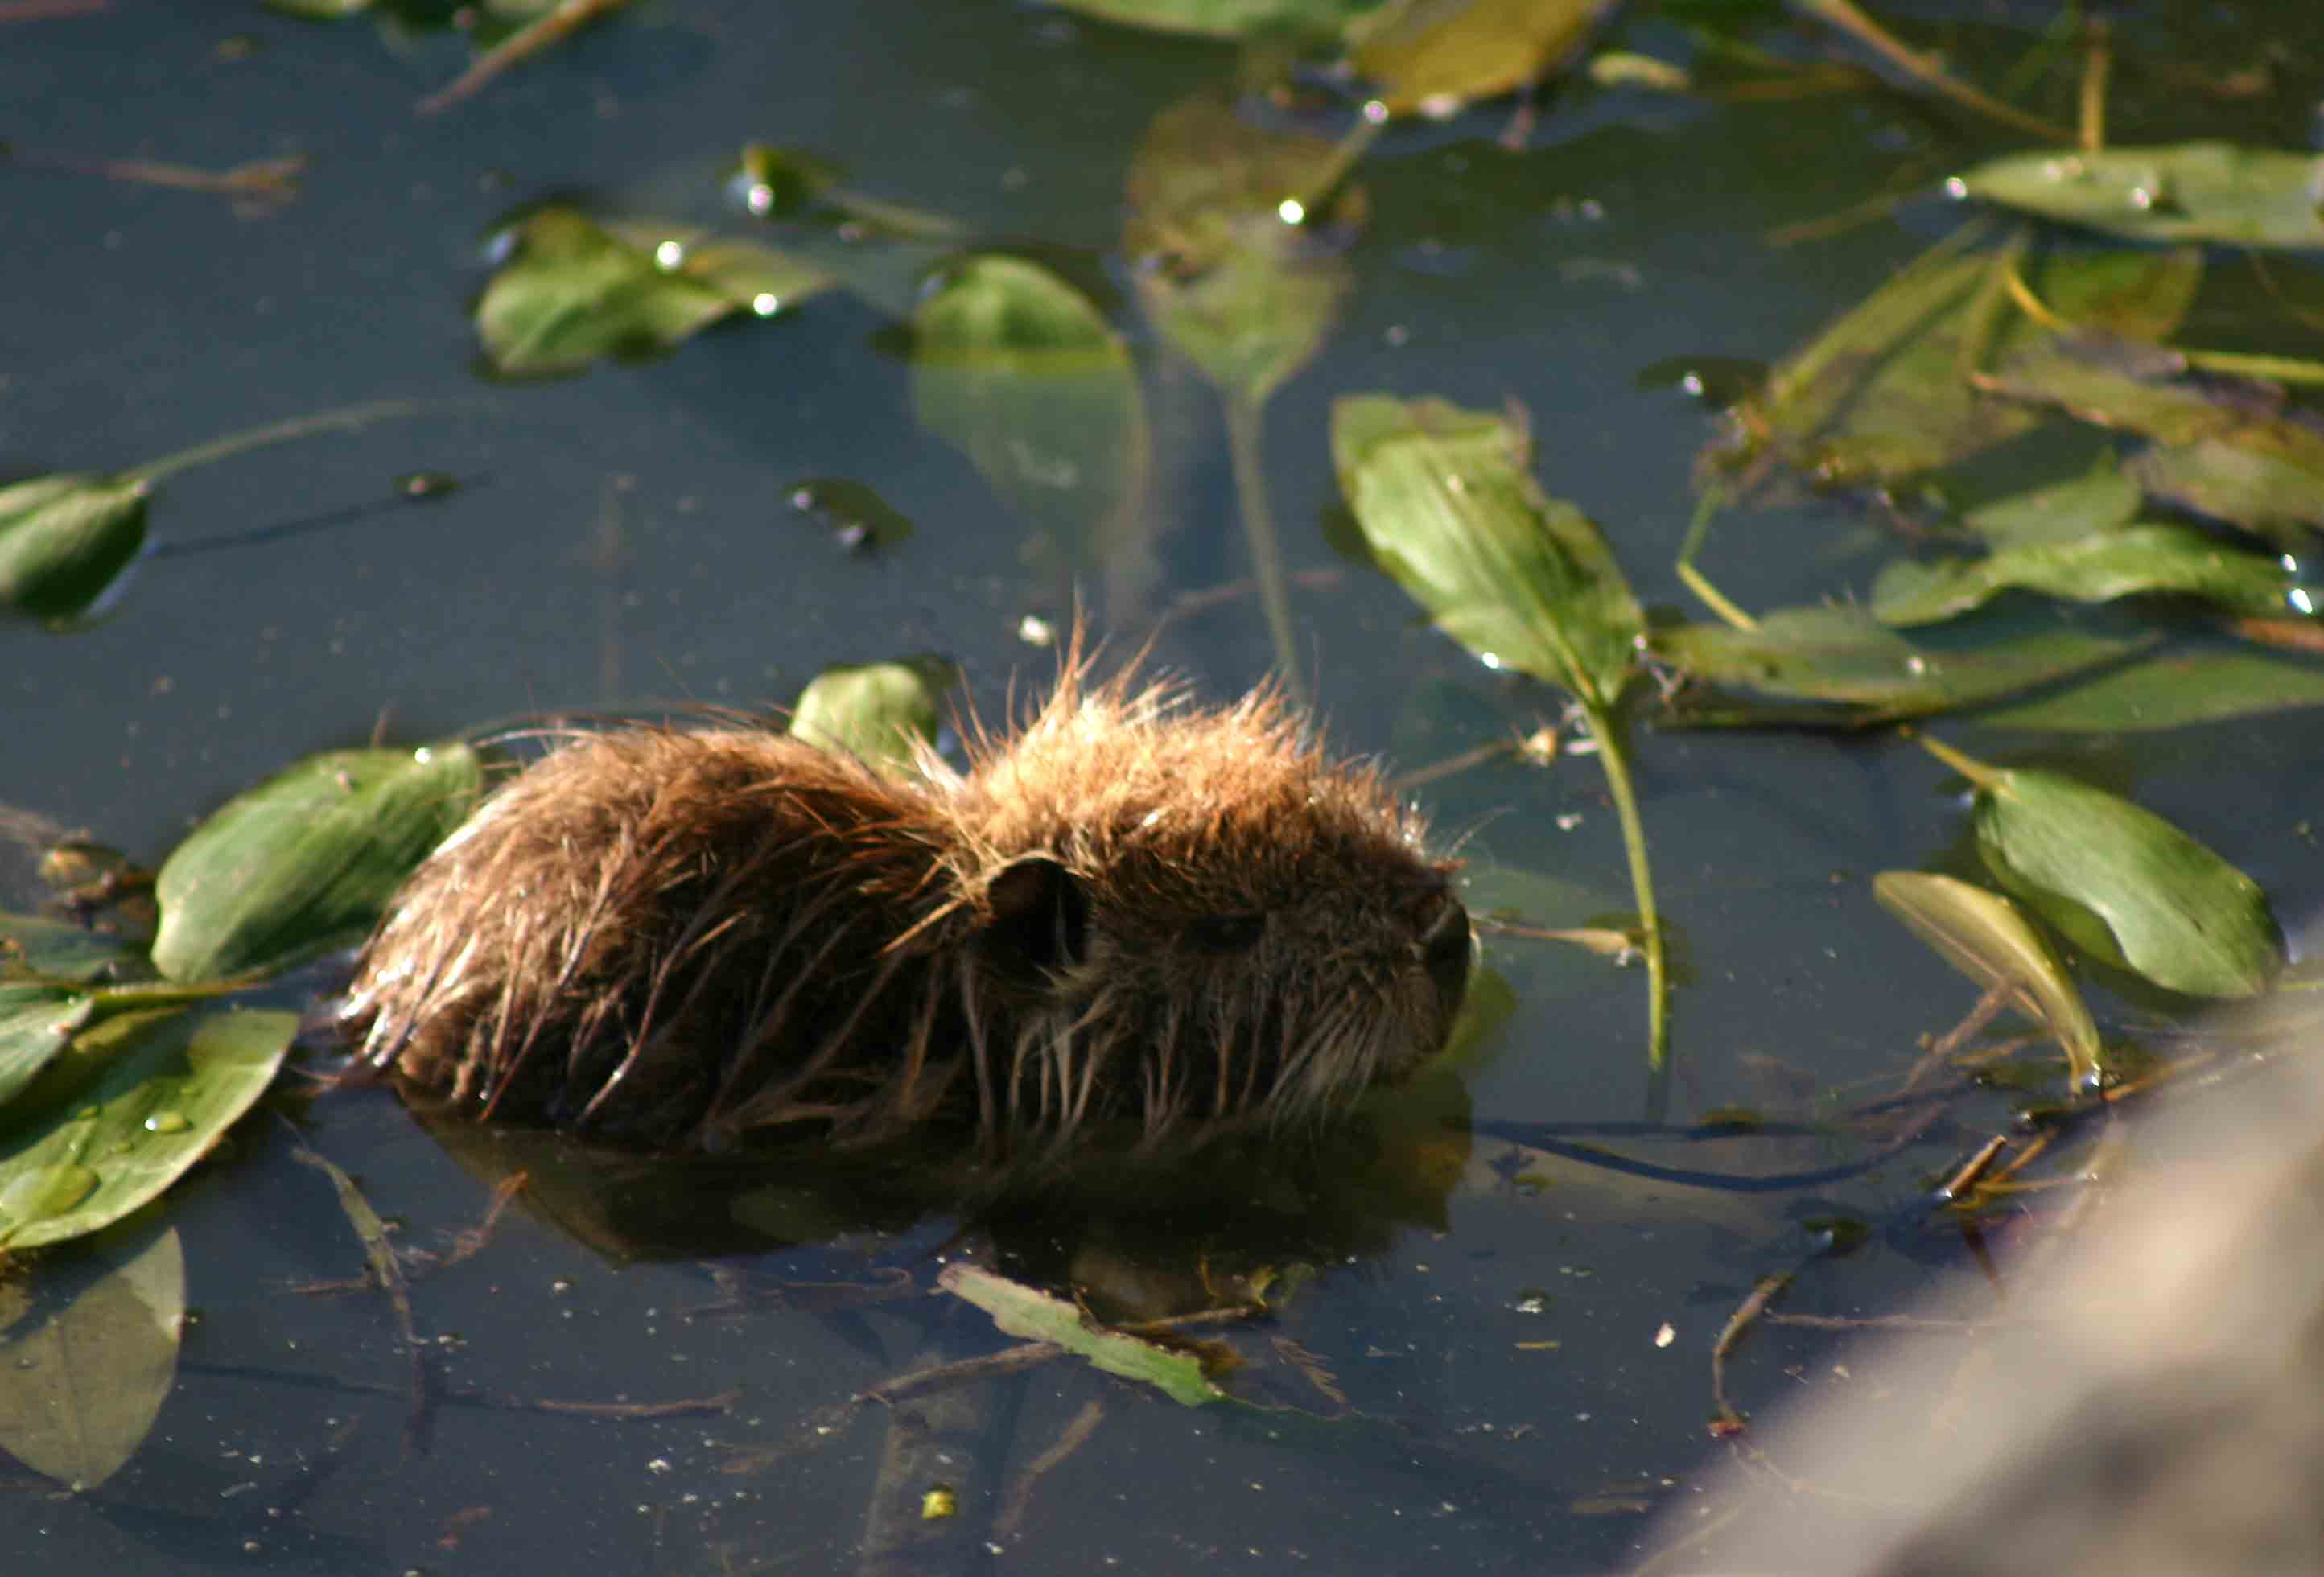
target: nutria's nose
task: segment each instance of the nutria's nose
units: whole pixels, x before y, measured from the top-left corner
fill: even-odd
[[[1449,890],[1438,890],[1424,898],[1415,915],[1420,925],[1419,943],[1425,969],[1442,998],[1447,1019],[1457,1010],[1464,994],[1471,957],[1471,930],[1465,907]]]

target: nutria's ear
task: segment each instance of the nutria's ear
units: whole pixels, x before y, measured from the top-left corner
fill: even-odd
[[[1028,855],[1008,864],[991,879],[987,890],[989,916],[982,933],[990,945],[1033,968],[1058,968],[1079,963],[1085,957],[1089,916],[1087,896],[1081,881],[1064,864],[1048,855]]]

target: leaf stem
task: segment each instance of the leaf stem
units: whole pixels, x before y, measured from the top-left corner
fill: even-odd
[[[1368,117],[1358,122],[1334,146],[1323,165],[1291,198],[1298,203],[1303,217],[1313,217],[1385,127],[1386,120],[1376,122]]]
[[[1650,869],[1645,831],[1628,761],[1626,742],[1611,710],[1582,702],[1618,818],[1639,915],[1648,972],[1649,1006],[1648,1068],[1658,1078],[1664,1074],[1668,1056],[1668,981],[1665,947]]]
[[[167,455],[121,473],[121,480],[153,484],[179,472],[252,449],[322,432],[354,429],[375,421],[421,414],[429,406],[419,401],[383,401],[352,406],[244,430]]]
[[[1724,595],[1693,567],[1692,559],[1706,537],[1711,519],[1729,500],[1725,486],[1715,484],[1704,490],[1674,567],[1680,579],[1706,606],[1732,627],[1745,631],[1757,630],[1759,622]]]
[[[143,982],[92,990],[88,992],[92,1005],[92,1022],[117,1012],[180,1007],[230,995],[257,982],[246,978],[240,980],[207,982],[185,984],[164,982]]]
[[[1996,788],[2005,774],[2002,770],[1971,758],[1938,740],[1912,729],[1904,730],[1905,736],[1920,745],[1923,750],[1982,788]]]
[[[1279,546],[1268,503],[1262,462],[1263,403],[1231,393],[1223,401],[1237,501],[1275,651],[1276,662],[1292,698],[1305,706],[1308,696],[1299,666]]]
[[[1914,52],[1849,0],[1794,0],[1798,7],[1850,36],[1914,80],[1969,108],[2051,143],[2071,146],[2077,134],[1997,99],[1945,72],[1932,56]]]

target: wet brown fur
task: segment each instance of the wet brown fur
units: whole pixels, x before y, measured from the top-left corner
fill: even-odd
[[[1404,1074],[1442,1047],[1459,1002],[1471,946],[1468,922],[1417,822],[1370,767],[1333,762],[1271,690],[1212,711],[1125,676],[1097,685],[1072,660],[1050,699],[1015,733],[973,735],[965,778],[928,752],[910,782],[767,729],[632,727],[578,736],[510,781],[410,880],[367,947],[345,1011],[366,1057],[495,1116],[558,1123],[653,1143],[720,1146],[757,1131],[812,1125],[843,1143],[881,1143],[928,1125],[954,1125],[999,1155],[1045,1156],[1129,1124],[1138,1143],[1185,1138],[1250,1115],[1278,1121],[1336,1111],[1373,1083]]]

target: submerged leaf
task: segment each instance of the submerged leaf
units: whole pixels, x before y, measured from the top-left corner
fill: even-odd
[[[2240,147],[2222,142],[2200,142],[2168,146],[2015,154],[1994,160],[1957,179],[1953,187],[1963,195],[2146,242],[2200,241],[2257,247],[2310,249],[2324,245],[2324,155]]]
[[[1079,290],[1036,263],[1005,255],[976,255],[964,260],[923,299],[915,314],[910,391],[918,420],[964,451],[995,493],[1039,530],[1038,542],[1066,579],[1120,572],[1125,558],[1146,554],[1137,530],[1149,456],[1145,407],[1135,367],[1123,338]]]
[[[56,1296],[56,1271],[43,1277],[46,1307],[38,1323],[0,1342],[0,1448],[33,1470],[78,1493],[97,1489],[125,1464],[146,1438],[174,1383],[184,1322],[186,1281],[182,1247],[174,1228],[155,1232],[149,1223],[136,1223],[121,1242],[104,1242],[92,1260],[59,1269],[81,1282]]]
[[[1199,1360],[1138,1338],[1093,1325],[1077,1305],[1037,1291],[975,1266],[960,1263],[946,1266],[938,1277],[938,1286],[988,1313],[1003,1333],[1055,1344],[1102,1370],[1150,1385],[1181,1405],[1196,1406],[1225,1399],[1227,1395],[1204,1378]]]
[[[65,621],[80,616],[96,605],[136,557],[144,543],[150,484],[143,477],[52,474],[0,487],[0,606],[41,620]]]
[[[1972,382],[1978,367],[2040,334],[2006,304],[2001,281],[2025,255],[2022,237],[1993,254],[1962,254],[1968,233],[1941,242],[1774,371],[1763,393],[1738,412],[1747,428],[1756,428],[1790,462],[1832,482],[1890,481],[1956,462],[2033,429],[2039,414],[1991,398]],[[2201,274],[2199,251],[2162,253],[2051,253],[2031,271],[2034,288],[2056,312],[2073,321],[2153,337],[2167,333],[2183,318]]]
[[[299,1017],[285,1011],[208,1011],[168,1009],[117,1013],[78,1035],[71,1054],[97,1069],[87,1090],[62,1107],[45,1105],[0,1119],[0,1248],[23,1248],[68,1240],[98,1231],[160,1194],[213,1147],[221,1134],[263,1093],[288,1051]]]
[[[2324,421],[2286,404],[2282,390],[2258,381],[2213,376],[2190,377],[2183,355],[2151,345],[2096,332],[2049,337],[2025,346],[1999,367],[1988,383],[1997,392],[2020,399],[2062,405],[2084,420],[2141,433],[2158,446],[2131,463],[2132,477],[2151,490],[2268,538],[2290,550],[2305,550],[2309,527],[2324,526]]]
[[[1390,114],[1444,117],[1474,101],[1524,88],[1569,65],[1620,0],[1390,0],[1351,26],[1352,63],[1359,73],[1378,86],[1379,100]]]
[[[1464,410],[1439,399],[1358,394],[1334,401],[1332,428],[1333,458],[1341,486],[1376,562],[1423,605],[1441,629],[1486,660],[1568,687],[1595,708],[1612,706],[1635,667],[1644,616],[1596,526],[1574,506],[1544,494],[1530,473],[1530,439],[1521,421],[1505,414]]]
[[[1054,0],[1063,9],[1156,32],[1240,38],[1268,33],[1335,34],[1346,20],[1381,5],[1382,0]]]
[[[2306,530],[2324,525],[2324,446],[2312,446],[2294,429],[2246,430],[2237,434],[2205,438],[2187,446],[2156,445],[2133,459],[2129,474],[2149,492],[2217,519],[2242,526],[2278,544],[2304,551],[2313,548]]]
[[[2023,543],[2004,547],[1983,559],[1949,558],[1934,562],[1896,561],[1883,571],[1872,589],[1872,613],[1885,623],[1907,626],[1937,622],[1970,611],[2005,589],[2023,589],[2083,603],[2100,603],[2135,594],[2172,594],[2202,598],[2233,613],[2266,617],[2301,611],[2311,596],[2282,558],[2234,549],[2197,530],[2173,525],[2144,524],[2068,542]]]
[[[2076,1083],[2088,1084],[2102,1072],[2104,1050],[2095,1022],[2077,989],[2049,946],[2007,899],[1950,877],[1924,872],[1892,871],[1877,875],[1872,887],[1877,899],[1955,965],[1987,990],[2006,989],[2013,1004],[2048,1031],[2065,1050]]]
[[[172,981],[211,980],[280,967],[358,940],[411,869],[468,816],[482,790],[483,763],[468,745],[448,744],[413,750],[354,750],[312,756],[224,805],[171,853],[157,879],[161,923],[152,954],[156,966]]]
[[[1680,695],[1673,702],[1672,720],[1682,724],[1746,724],[1765,722],[1850,727],[1975,706],[2132,654],[2151,641],[2110,639],[2063,629],[1997,641],[1967,651],[1919,647],[1857,607],[1822,606],[1778,610],[1746,631],[1718,623],[1695,623],[1656,629],[1649,636],[1654,654],[1689,678],[1719,687],[1837,706],[1824,712],[1746,706]]]
[[[2149,732],[2324,705],[2324,667],[2273,654],[2230,648],[2197,650],[2149,659],[2082,681],[2060,694],[1978,715],[1980,724],[2014,729],[2072,732]]]
[[[956,666],[943,659],[925,658],[906,661],[834,666],[824,670],[803,690],[795,706],[789,729],[792,735],[821,748],[851,752],[892,776],[918,776],[916,744],[932,744],[938,730],[938,696],[959,680]]]
[[[1345,259],[1320,234],[1326,225],[1307,211],[1327,197],[1339,170],[1340,150],[1320,138],[1267,131],[1242,121],[1230,103],[1204,96],[1176,106],[1156,117],[1139,143],[1125,181],[1129,207],[1122,247],[1134,266],[1140,301],[1164,337],[1228,397],[1259,406],[1313,357],[1327,336],[1352,281]],[[1328,221],[1347,224],[1356,204],[1344,198]]]

